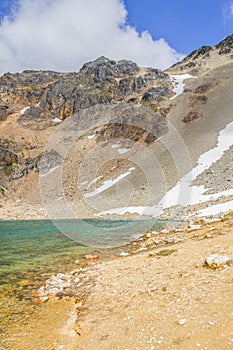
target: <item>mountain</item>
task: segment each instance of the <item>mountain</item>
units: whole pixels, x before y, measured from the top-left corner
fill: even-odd
[[[164,71],[153,68],[139,67],[136,63],[125,60],[116,61],[103,57],[85,64],[79,72],[63,73],[48,71],[26,71],[14,74],[6,73],[0,79],[0,192],[1,218],[88,217],[111,215],[139,215],[178,218],[193,214],[211,205],[231,200],[233,186],[232,175],[233,162],[232,157],[231,128],[233,104],[233,34],[213,47],[205,46],[193,52],[182,61]],[[181,180],[181,189],[175,186]]]

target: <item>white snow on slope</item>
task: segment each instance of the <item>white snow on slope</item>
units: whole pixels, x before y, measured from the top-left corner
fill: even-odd
[[[199,217],[208,216],[217,215],[228,211],[233,209],[233,201],[228,201],[228,202],[217,204],[204,209],[197,212],[197,214]]]
[[[24,107],[21,111],[21,115],[25,113],[26,111],[26,110],[30,109],[30,106],[26,107]]]
[[[60,118],[56,117],[52,120],[54,121],[52,122],[59,123],[62,121]]]
[[[50,169],[47,173],[43,174],[38,175],[41,177],[42,177],[46,176],[51,173],[55,171],[56,169],[60,167],[60,165],[58,165]]]
[[[171,75],[171,79],[173,83],[174,89],[173,87],[173,92],[176,94],[169,100],[172,100],[183,92],[184,88],[185,85],[184,80],[191,78],[197,78],[189,74],[183,74],[181,75]]]
[[[233,122],[230,122],[224,129],[220,131],[217,146],[200,156],[198,161],[198,165],[182,178],[161,200],[158,205],[153,206],[116,208],[101,212],[99,215],[116,214],[122,215],[126,213],[133,213],[141,215],[143,214],[156,217],[161,214],[163,210],[177,205],[183,206],[192,205],[220,198],[224,196],[228,196],[233,194],[233,189],[214,194],[204,195],[207,190],[204,186],[192,186],[193,179],[194,180],[214,163],[222,157],[223,153],[229,149],[233,144]]]
[[[91,135],[90,136],[89,134],[88,139],[91,140],[97,135],[95,134]]]
[[[168,208],[174,205],[180,205],[182,206],[191,205],[209,200],[209,196],[205,196],[206,189],[202,186],[191,186],[192,181],[196,179],[198,175],[202,173],[223,156],[223,153],[229,149],[233,144],[233,122],[230,122],[224,129],[220,131],[217,145],[212,149],[208,151],[201,156],[198,161],[198,165],[190,172],[183,177],[165,196],[163,200],[163,208]]]
[[[101,193],[107,189],[108,189],[127,176],[136,168],[131,168],[125,173],[120,175],[115,179],[112,180],[108,180],[104,181],[102,185],[98,188],[97,188],[91,192],[88,193],[83,196],[86,198],[90,198],[100,193]]]
[[[91,187],[91,185],[92,185],[97,182],[97,181],[103,177],[103,175],[101,175],[99,176],[93,180],[88,184],[87,189]]]
[[[122,149],[118,149],[118,153],[121,154],[127,153],[130,149],[128,148],[120,148]]]

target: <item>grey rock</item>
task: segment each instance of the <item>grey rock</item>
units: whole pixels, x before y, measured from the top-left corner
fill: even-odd
[[[167,243],[175,244],[181,242],[181,239],[180,239],[176,237],[168,237],[170,238],[166,238],[165,241]]]
[[[13,108],[10,107],[6,104],[0,103],[0,121],[6,120],[9,115],[13,113],[14,113],[14,112]]]
[[[59,153],[54,150],[52,150],[43,154],[38,163],[38,167],[37,165],[40,174],[42,175],[48,173],[51,169],[56,167],[62,164],[63,160]]]
[[[144,93],[144,94],[142,97],[142,101],[147,102],[147,101],[152,102],[159,102],[163,100],[165,96],[166,97],[169,96],[171,92],[169,88],[167,87],[159,87],[155,88],[153,87],[149,89],[148,90],[148,91]]]
[[[207,256],[205,260],[205,264],[209,267],[213,269],[222,268],[227,265],[230,265],[231,261],[232,263],[232,258],[228,256],[225,256],[215,254]]]

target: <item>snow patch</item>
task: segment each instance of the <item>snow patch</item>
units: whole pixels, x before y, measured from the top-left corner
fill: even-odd
[[[93,135],[89,135],[88,138],[90,140],[91,140],[97,135],[95,134],[91,134]]]
[[[184,88],[185,85],[184,80],[192,78],[197,78],[189,74],[183,74],[181,75],[171,75],[171,79],[174,87],[173,88],[173,92],[176,94],[169,100],[172,100],[183,92]]]
[[[196,215],[200,217],[207,216],[218,215],[222,213],[226,212],[233,209],[233,200],[227,202],[214,205],[199,211],[198,211]]]
[[[123,149],[119,149],[118,152],[119,154],[123,154],[128,152],[130,149],[126,148],[121,148]]]
[[[28,107],[24,107],[21,111],[21,115],[25,113],[29,108],[30,110],[30,106],[26,106]]]
[[[91,185],[95,183],[104,176],[102,175],[98,177],[93,180],[88,184],[87,189],[91,187]]]
[[[101,193],[107,189],[111,188],[111,187],[124,178],[130,174],[134,169],[135,168],[130,168],[126,173],[122,174],[115,179],[111,180],[107,180],[103,182],[103,184],[98,188],[97,188],[91,192],[88,193],[83,196],[86,198],[90,198],[100,193]],[[89,185],[88,188],[90,185],[89,183]]]
[[[119,144],[113,144],[111,147],[114,149],[119,147],[121,145]]]
[[[51,173],[55,171],[56,169],[60,167],[60,165],[58,165],[50,169],[47,173],[43,174],[38,175],[41,177],[42,177],[46,176]]]
[[[87,181],[85,181],[81,183],[80,186],[80,187],[85,185],[89,182]]]
[[[60,123],[62,120],[60,118],[56,117],[53,119],[54,124],[55,123]]]

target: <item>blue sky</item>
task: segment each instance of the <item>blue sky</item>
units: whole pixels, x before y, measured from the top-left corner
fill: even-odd
[[[214,45],[233,32],[233,0],[113,0],[0,0],[0,75],[7,71],[19,71],[25,69],[48,69],[64,71],[77,70],[85,62],[96,58],[102,55],[117,59],[123,58],[130,59],[141,65],[165,69],[192,51],[204,45]],[[11,7],[16,1],[20,4],[18,11],[11,20],[3,17],[10,12]]]
[[[186,54],[203,45],[213,45],[219,42],[226,36],[233,33],[233,27],[232,14],[230,14],[230,7],[233,1],[217,0],[145,0],[141,1],[133,0],[124,0],[128,11],[128,19],[129,23],[135,26],[139,31],[148,30],[154,38],[164,37],[172,47],[178,51]]]

